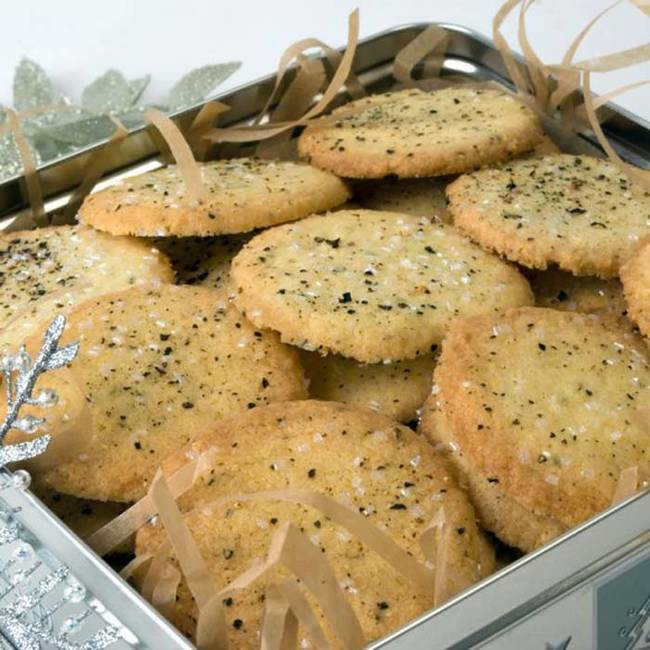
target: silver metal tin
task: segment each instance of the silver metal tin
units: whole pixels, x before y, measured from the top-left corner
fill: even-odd
[[[634,641],[633,634],[650,634],[650,492],[645,492],[603,513],[537,551],[527,555],[443,605],[369,646],[373,648],[531,648],[567,650],[585,649],[610,650],[650,647],[650,639]],[[17,516],[40,537],[45,537],[60,560],[76,567],[86,577],[91,575],[96,594],[141,641],[143,648],[187,648],[192,647],[145,602],[30,494],[15,492],[10,499],[21,511]],[[502,60],[490,40],[460,25],[440,24],[451,36],[441,75],[459,75],[476,81],[493,80],[510,85]],[[429,25],[416,24],[397,27],[360,42],[353,69],[364,86],[371,92],[382,92],[392,87],[392,62],[399,51]],[[647,169],[650,164],[650,124],[615,105],[607,104],[602,128],[622,158]],[[80,182],[88,156],[102,143],[40,168],[47,212],[65,206],[72,190]],[[124,174],[139,173],[162,165],[145,127],[131,133],[116,154],[104,183],[109,184]],[[270,75],[218,97],[232,108],[220,118],[222,127],[243,124],[257,116],[271,90],[275,76]],[[0,213],[5,214],[0,227],[6,226],[26,204],[21,179],[17,177],[0,184]],[[618,612],[626,597],[622,596],[615,603],[606,597],[609,586],[613,589],[626,578],[635,587],[621,590],[631,597],[646,594],[648,601],[624,603],[624,621],[617,621],[612,612]],[[202,106],[198,105],[173,116],[182,127],[189,124]],[[603,615],[609,627],[619,625],[610,636],[603,636]],[[580,135],[590,144],[598,146],[590,133]],[[236,154],[243,150],[228,144],[227,154]],[[347,99],[343,92],[335,101],[342,103]]]

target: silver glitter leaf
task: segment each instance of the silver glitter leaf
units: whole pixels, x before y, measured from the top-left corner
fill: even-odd
[[[44,370],[54,370],[65,366],[72,362],[78,351],[79,343],[74,343],[60,349],[52,354],[44,363]]]
[[[81,101],[83,107],[95,113],[115,113],[126,110],[132,106],[133,102],[134,91],[121,73],[115,70],[110,70],[87,86],[83,91]]]
[[[34,440],[0,447],[0,466],[4,466],[10,463],[21,462],[39,455],[45,452],[51,439],[50,435],[46,434]]]
[[[88,118],[71,123],[50,127],[42,131],[41,135],[46,136],[59,143],[76,145],[78,147],[82,147],[109,138],[115,130],[116,126],[108,116],[103,115]]]
[[[221,83],[241,67],[241,62],[230,62],[222,64],[204,66],[193,70],[185,75],[174,85],[169,94],[168,102],[172,110],[198,103],[202,100]]]
[[[129,130],[143,126],[145,124],[144,115],[145,109],[134,109],[123,113],[119,113],[118,116],[123,125]]]
[[[151,76],[149,74],[145,75],[145,76],[128,82],[130,88],[132,92],[132,98],[131,105],[135,105],[139,100],[150,82]]]
[[[13,82],[13,105],[16,110],[23,111],[32,108],[45,106],[57,103],[62,100],[49,77],[39,65],[30,59],[23,58],[16,69]]]

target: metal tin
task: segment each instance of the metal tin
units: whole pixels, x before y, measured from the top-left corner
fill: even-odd
[[[532,648],[566,650],[594,648],[598,650],[650,648],[650,492],[645,492],[603,513],[537,551],[527,555],[443,605],[370,646],[374,648]],[[160,616],[29,494],[4,490],[0,497],[22,509],[17,515],[33,533],[45,539],[59,559],[92,577],[94,592],[146,648],[191,648]],[[494,80],[509,85],[506,69],[494,45],[481,35],[458,25],[441,24],[451,37],[441,75],[459,75],[474,80]],[[429,25],[417,24],[393,28],[360,42],[353,67],[362,84],[373,93],[388,90],[392,85],[392,63],[397,53]],[[650,124],[615,105],[608,103],[602,128],[622,158],[642,167],[650,166]],[[42,167],[40,173],[48,212],[63,207],[80,179],[89,156],[100,144]],[[145,127],[131,133],[116,154],[104,183],[109,184],[124,174],[139,173],[162,165]],[[218,97],[232,108],[220,118],[222,127],[245,123],[258,115],[273,86],[273,74]],[[0,212],[6,214],[0,227],[5,227],[26,204],[19,177],[0,184]],[[181,126],[188,125],[200,109],[198,105],[173,116]],[[592,134],[581,134],[585,141],[597,146]],[[336,100],[341,103],[347,100],[343,92]]]

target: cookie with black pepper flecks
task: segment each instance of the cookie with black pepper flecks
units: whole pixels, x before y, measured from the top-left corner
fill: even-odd
[[[494,571],[494,552],[476,525],[474,512],[464,492],[459,489],[446,462],[419,434],[377,414],[330,402],[306,401],[273,405],[218,422],[208,436],[192,444],[164,465],[166,474],[175,471],[190,458],[218,447],[211,466],[179,501],[186,521],[217,585],[224,587],[257,559],[266,557],[273,532],[290,522],[310,539],[330,564],[360,623],[367,640],[378,638],[432,607],[432,599],[349,531],[312,506],[276,500],[214,503],[220,497],[289,488],[316,491],[344,504],[389,536],[396,544],[424,564],[426,560],[417,540],[443,505],[452,533],[447,557],[449,573],[477,580]],[[274,568],[247,588],[231,593],[224,603],[231,646],[239,648],[257,648],[264,607],[264,589],[270,584],[288,576],[286,569]],[[169,619],[183,632],[194,635],[197,611],[183,579]],[[136,555],[154,551],[167,536],[159,520],[142,528],[136,538]],[[333,647],[340,647],[313,596],[304,590]]]
[[[229,304],[226,293],[198,287],[167,285],[158,289],[135,289],[107,295],[84,303],[71,313],[62,342],[80,341],[80,350],[69,371],[76,379],[88,402],[93,428],[91,439],[80,454],[46,472],[43,479],[57,491],[84,498],[125,502],[137,500],[145,494],[149,483],[161,461],[182,446],[211,428],[216,418],[274,402],[306,397],[303,374],[296,352],[280,343],[276,334],[257,330]],[[40,379],[38,385],[51,385],[59,373],[55,371]],[[44,411],[43,416],[55,422],[56,408]],[[40,338],[28,341],[28,350],[34,351],[40,344]],[[56,437],[56,428],[49,432]]]
[[[535,114],[522,102],[499,90],[456,87],[429,92],[413,89],[372,96],[352,102],[334,111],[334,123],[328,116],[326,124],[310,123],[298,140],[298,154],[316,166],[349,178],[380,178],[391,175],[406,178],[447,175],[466,172],[486,164],[501,162],[532,149],[542,138],[543,134]]]
[[[440,343],[449,324],[459,316],[502,310],[515,306],[531,304],[532,296],[527,282],[515,268],[480,248],[449,226],[431,223],[429,219],[378,211],[358,210],[313,217],[267,230],[254,237],[233,260],[232,277],[237,287],[236,304],[256,326],[270,328],[280,332],[282,340],[312,351],[337,353],[366,363],[389,362],[430,354],[431,346]]]
[[[88,196],[79,210],[79,221],[115,235],[126,234],[140,236],[201,236],[244,233],[259,228],[294,220],[333,208],[345,202],[349,196],[348,188],[343,181],[334,175],[302,163],[246,158],[237,158],[199,164],[207,195],[202,201],[193,201],[187,196],[186,187],[176,165],[125,179],[110,187]]]
[[[360,183],[355,189],[357,200],[362,208],[406,214],[418,217],[426,217],[435,222],[451,223],[451,216],[447,209],[445,191],[446,186],[452,179],[442,178],[402,179],[387,179],[380,182],[374,182]]]
[[[535,306],[568,311],[574,311],[583,313],[594,314],[609,318],[630,329],[634,328],[633,324],[627,317],[628,307],[623,295],[623,289],[620,281],[616,278],[600,278],[592,276],[576,276],[555,268],[542,271],[530,271],[526,273],[535,297]]]
[[[4,330],[0,336],[0,344],[16,346],[42,325],[47,326],[54,312],[66,312],[76,305],[95,296],[143,284],[173,282],[174,275],[167,258],[150,245],[128,237],[113,237],[89,228],[74,226],[58,226],[0,234],[0,327]]]
[[[186,284],[209,287],[215,289],[231,288],[230,275],[231,261],[252,236],[245,234],[228,236],[210,237],[172,237],[156,238],[152,240],[153,244],[168,256],[176,273],[176,279],[179,284]]]
[[[360,408],[372,410],[397,421],[407,423],[417,419],[418,410],[423,404],[430,392],[436,355],[432,354],[410,360],[398,361],[387,364],[366,364],[337,355],[329,355],[323,356],[315,352],[301,351],[300,356],[309,385],[309,395],[316,399],[340,402]]]
[[[640,330],[646,337],[650,337],[650,238],[639,250],[621,269],[621,277],[625,297],[629,306],[629,314],[633,321],[638,324]]]
[[[637,465],[642,476],[650,476],[650,429],[648,425],[648,405],[650,401],[650,364],[644,344],[637,335],[597,316],[539,308],[520,308],[498,316],[487,315],[457,321],[448,332],[435,373],[432,393],[423,410],[422,431],[434,442],[443,443],[451,450],[450,458],[467,480],[481,523],[508,544],[529,551],[610,505],[622,469]]]
[[[553,264],[576,275],[617,276],[620,268],[633,254],[641,239],[650,234],[650,193],[635,185],[610,162],[590,157],[559,154],[535,159],[515,161],[495,169],[485,169],[462,176],[447,187],[449,206],[455,225],[480,244],[530,268],[544,269]]]

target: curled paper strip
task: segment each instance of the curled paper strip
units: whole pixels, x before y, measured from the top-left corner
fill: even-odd
[[[396,80],[406,85],[411,85],[413,81],[412,73],[416,65],[423,60],[425,65],[423,74],[424,78],[438,77],[444,62],[444,57],[449,41],[448,33],[438,25],[432,24],[422,32],[398,53],[393,64],[393,75]]]
[[[270,585],[265,591],[265,609],[260,641],[260,650],[293,650],[297,645],[298,621],[289,604],[276,585]],[[315,644],[319,650],[320,646]]]

